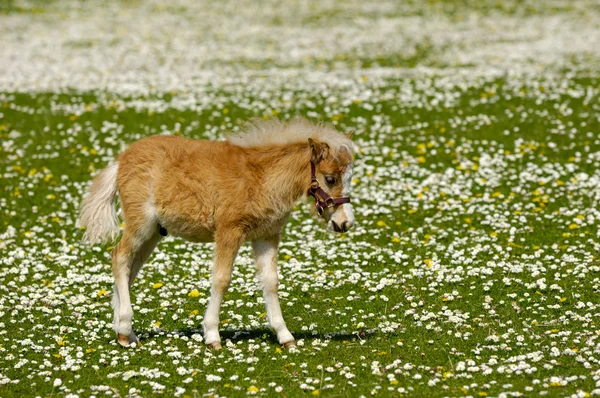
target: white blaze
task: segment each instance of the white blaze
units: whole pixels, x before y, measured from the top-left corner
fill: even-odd
[[[345,222],[347,223],[347,227],[350,228],[354,224],[355,220],[351,203],[344,203],[332,214],[331,218],[336,224],[341,225]],[[350,163],[347,168],[342,177],[342,182],[343,186],[342,191],[342,196],[350,196],[351,187],[352,171],[353,165],[354,164]]]

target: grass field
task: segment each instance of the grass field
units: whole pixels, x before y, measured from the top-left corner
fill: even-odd
[[[314,2],[77,2],[9,1],[0,6],[0,187],[0,396],[232,396],[258,395],[352,397],[363,396],[584,396],[600,394],[600,268],[599,251],[600,120],[599,81],[600,3],[593,1],[385,1],[374,3],[347,0]],[[357,149],[352,196],[358,226],[343,236],[330,234],[312,212],[312,203],[298,203],[284,232],[279,257],[283,316],[300,345],[295,352],[282,351],[268,328],[249,246],[242,247],[221,313],[224,349],[218,353],[204,349],[200,325],[208,299],[212,244],[192,244],[170,237],[160,244],[133,287],[134,325],[143,345],[125,350],[116,344],[112,328],[110,247],[81,244],[82,231],[74,227],[79,203],[89,180],[131,142],[152,134],[173,134],[202,139],[220,139],[250,117],[288,119],[297,115],[332,123],[343,131],[354,130]]]

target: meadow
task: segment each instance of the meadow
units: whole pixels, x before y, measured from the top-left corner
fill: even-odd
[[[513,1],[299,1],[130,2],[10,1],[0,4],[0,382],[0,397],[275,396],[352,396],[511,397],[535,395],[582,397],[600,394],[600,231],[600,120],[599,81],[600,3],[591,0]],[[75,226],[79,203],[91,178],[134,140],[150,135],[170,134],[202,139],[220,139],[250,118],[292,118],[297,115],[333,124],[341,131],[353,131],[356,150],[352,196],[357,225],[343,236],[329,233],[313,211],[312,201],[297,204],[285,229],[279,257],[280,298],[286,323],[299,344],[297,351],[282,350],[269,328],[249,245],[242,247],[221,312],[222,351],[206,350],[200,329],[209,295],[212,244],[193,244],[169,236],[160,244],[133,286],[134,326],[142,346],[120,348],[112,330],[110,244],[90,246],[81,243],[82,231]]]

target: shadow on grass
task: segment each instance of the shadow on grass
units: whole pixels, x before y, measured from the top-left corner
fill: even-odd
[[[296,340],[304,339],[309,340],[317,339],[322,340],[342,341],[359,340],[368,340],[378,332],[374,330],[358,330],[355,332],[343,332],[325,333],[314,331],[302,331],[298,332],[290,331]],[[273,344],[278,344],[276,334],[271,330],[267,328],[258,328],[254,329],[225,329],[220,331],[221,339],[223,341],[231,340],[232,342],[256,340],[267,341]],[[195,328],[186,328],[184,329],[169,331],[161,329],[139,332],[138,337],[141,342],[155,338],[170,335],[185,336],[190,337],[195,334],[203,335],[202,330]]]

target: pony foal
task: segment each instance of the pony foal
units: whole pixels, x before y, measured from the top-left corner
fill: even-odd
[[[94,179],[81,207],[79,225],[86,228],[84,239],[93,243],[114,239],[120,231],[114,199],[119,192],[124,223],[123,236],[112,252],[112,267],[115,281],[112,305],[114,309],[113,328],[121,345],[125,346],[138,341],[132,329],[133,313],[130,298],[130,289],[141,267],[166,232],[193,242],[216,242],[211,284],[211,297],[203,320],[204,338],[209,347],[217,349],[221,347],[218,327],[220,307],[225,293],[230,283],[234,260],[241,245],[246,241],[252,241],[258,278],[262,286],[269,324],[277,335],[279,343],[288,348],[296,344],[283,319],[278,298],[277,252],[281,231],[295,202],[308,193],[317,200],[317,209],[330,230],[341,232],[348,230],[354,223],[353,212],[348,197],[352,173],[353,147],[349,136],[344,136],[332,128],[300,120],[284,123],[276,120],[250,123],[242,133],[229,136],[227,142],[201,141],[171,136],[156,136],[142,139],[134,143]]]

